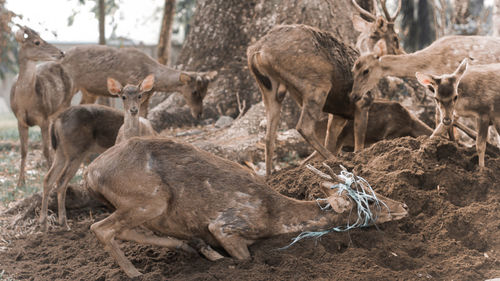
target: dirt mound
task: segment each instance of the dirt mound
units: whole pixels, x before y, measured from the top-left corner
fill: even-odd
[[[326,163],[338,173],[340,164],[368,180],[377,192],[406,203],[410,210],[410,216],[402,220],[364,229],[358,229],[343,233],[331,233],[317,240],[306,238],[285,251],[277,249],[287,245],[295,235],[280,236],[257,242],[249,248],[253,258],[248,261],[236,261],[230,258],[215,262],[181,252],[127,242],[122,243],[122,248],[135,266],[144,274],[139,280],[338,280],[483,280],[500,276],[500,159],[486,155],[486,169],[479,171],[475,149],[458,146],[445,140],[401,138],[396,140],[380,142],[358,154],[346,153]],[[0,271],[5,269],[5,275],[21,280],[122,280],[127,278],[89,231],[90,224],[107,216],[108,211],[83,209],[68,211],[72,231],[53,231],[48,234],[33,234],[9,239],[0,249]],[[306,169],[292,168],[282,171],[268,179],[268,183],[281,193],[300,199],[311,199],[320,196],[318,188],[321,179]],[[313,163],[317,168],[323,169],[321,163]]]

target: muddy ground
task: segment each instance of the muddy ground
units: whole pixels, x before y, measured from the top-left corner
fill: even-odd
[[[336,160],[326,162],[338,172],[341,164],[368,180],[377,192],[406,203],[410,211],[409,217],[402,220],[364,229],[358,229],[343,233],[330,233],[317,240],[311,239],[303,240],[286,250],[277,250],[289,243],[295,235],[280,236],[260,241],[250,247],[252,260],[238,261],[228,258],[215,262],[181,252],[127,242],[121,243],[126,255],[144,275],[138,280],[482,280],[500,277],[500,159],[487,154],[485,170],[479,171],[475,149],[462,147],[445,140],[433,140],[423,137],[418,139],[406,138],[380,142],[358,154],[344,153]],[[2,241],[0,249],[0,269],[5,271],[4,275],[20,280],[127,280],[126,276],[89,231],[90,224],[106,217],[109,212],[104,208],[90,207],[68,210],[72,231],[64,231],[54,228],[47,234],[37,233],[36,211],[29,211],[25,217],[15,216],[24,212],[21,204],[15,211],[2,216]],[[288,168],[267,179],[270,186],[283,194],[301,199],[312,199],[320,195],[318,188],[319,178],[307,170],[298,168]],[[17,218],[16,226],[8,225]],[[315,163],[315,167],[321,168],[321,163]]]

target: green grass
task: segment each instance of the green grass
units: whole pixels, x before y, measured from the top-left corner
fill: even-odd
[[[19,141],[19,133],[17,127],[17,120],[13,114],[0,114],[0,141]],[[36,126],[29,129],[29,142],[40,141],[41,137],[40,128]]]

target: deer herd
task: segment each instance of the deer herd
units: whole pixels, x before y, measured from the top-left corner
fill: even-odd
[[[133,277],[141,274],[125,256],[115,239],[137,241],[201,254],[211,261],[223,258],[214,248],[223,248],[232,258],[245,259],[250,257],[248,246],[260,239],[284,233],[322,230],[355,221],[353,209],[357,206],[346,194],[323,188],[324,193],[334,210],[324,211],[313,201],[301,201],[286,197],[274,191],[254,172],[238,164],[180,142],[158,135],[146,118],[150,97],[156,91],[182,93],[195,118],[202,117],[202,104],[210,82],[216,78],[218,72],[190,72],[173,69],[160,64],[137,49],[100,46],[75,47],[64,53],[44,40],[32,29],[21,26],[14,36],[19,44],[19,74],[11,92],[11,107],[17,119],[21,146],[21,161],[18,186],[24,185],[29,126],[41,127],[44,155],[50,167],[43,181],[43,195],[39,222],[43,230],[47,231],[48,196],[54,188],[57,193],[59,223],[69,230],[66,218],[65,199],[68,184],[83,162],[92,154],[101,153],[84,171],[85,186],[97,197],[110,203],[116,209],[109,217],[91,225],[91,230],[128,276]],[[282,102],[287,93],[302,108],[296,131],[316,150],[312,156],[332,158],[346,145],[353,146],[356,152],[380,140],[408,136],[439,136],[445,133],[454,141],[454,126],[463,129],[471,136],[476,133],[457,120],[457,116],[477,118],[477,131],[476,146],[480,169],[485,168],[485,152],[488,129],[491,124],[500,132],[500,96],[495,89],[500,77],[500,39],[483,36],[449,36],[441,38],[422,50],[407,55],[401,47],[393,24],[401,8],[400,0],[395,15],[390,16],[384,0],[380,3],[385,17],[379,14],[375,0],[373,14],[351,1],[361,16],[353,15],[353,27],[360,32],[355,49],[328,32],[306,25],[278,25],[247,49],[248,66],[261,92],[266,111],[265,159],[267,176],[273,172],[272,161]],[[399,103],[374,98],[378,81],[387,76],[414,77],[432,93],[436,103],[436,130],[431,129]],[[378,223],[401,219],[408,214],[406,205],[377,194],[387,207],[380,209],[370,206]],[[100,105],[88,104],[70,106],[71,99],[78,90],[83,94],[82,103],[91,103],[99,96],[115,96],[123,99],[123,111]],[[329,114],[326,131],[320,129],[323,114]],[[138,230],[139,226],[151,230],[150,235]]]

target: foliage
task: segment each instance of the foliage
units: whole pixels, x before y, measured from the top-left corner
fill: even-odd
[[[94,2],[95,4],[90,11],[94,14],[95,18],[99,20],[99,8],[98,4],[99,0],[77,0],[78,4],[77,8],[73,9],[72,14],[68,18],[68,26],[73,26],[75,16],[79,13],[83,5],[84,5],[88,2]],[[114,17],[113,17],[117,10],[118,10],[119,6],[121,0],[105,0],[105,16],[111,16],[110,24],[112,25],[112,31],[116,30],[117,24],[118,24]],[[73,1],[75,0],[70,0]]]
[[[177,0],[176,3],[176,9],[174,27],[174,31],[176,34],[175,30],[179,30],[179,26],[184,26],[184,38],[187,37],[190,27],[190,21],[192,17],[194,14],[196,4],[196,0]]]
[[[5,0],[0,0],[0,80],[4,80],[6,73],[15,73],[18,71],[17,66],[17,43],[13,37],[11,27],[12,19],[18,16],[5,8]]]

